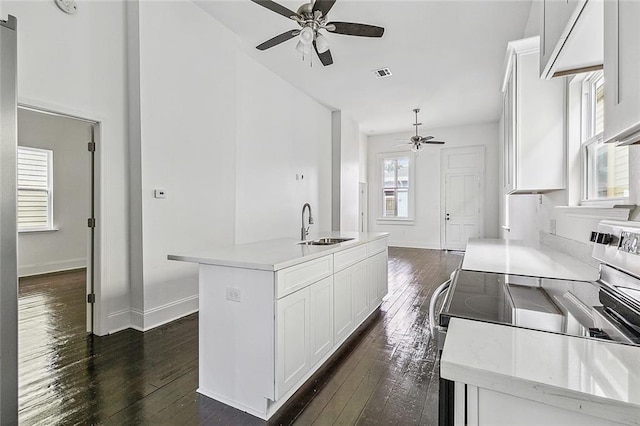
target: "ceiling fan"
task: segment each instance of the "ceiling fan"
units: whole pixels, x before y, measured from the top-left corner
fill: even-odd
[[[253,2],[294,21],[299,25],[300,29],[290,30],[272,38],[257,46],[258,50],[265,50],[295,37],[299,37],[296,49],[306,56],[310,54],[313,48],[324,66],[331,65],[333,61],[328,41],[320,32],[321,29],[331,33],[355,36],[382,38],[385,28],[366,24],[334,21],[328,22],[327,15],[337,0],[312,0],[300,6],[295,12],[271,0],[252,0]]]
[[[433,140],[434,136],[429,136],[423,137],[418,135],[418,126],[423,124],[418,122],[418,114],[421,110],[419,108],[413,109],[416,117],[414,125],[415,127],[415,136],[413,136],[408,140],[397,140],[405,143],[398,144],[393,146],[400,146],[410,144],[412,152],[417,152],[421,150],[424,144],[444,144],[444,141],[439,141]]]

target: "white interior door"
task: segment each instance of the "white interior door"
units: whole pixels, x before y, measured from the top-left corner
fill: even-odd
[[[443,248],[450,250],[464,250],[469,239],[483,236],[483,207],[484,185],[484,147],[467,147],[447,149],[443,150],[443,166],[442,170],[443,194],[442,213],[443,219],[442,234]]]

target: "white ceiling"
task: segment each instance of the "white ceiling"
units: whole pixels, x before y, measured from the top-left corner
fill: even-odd
[[[290,40],[265,51],[258,51],[255,46],[281,33],[298,27],[296,23],[248,0],[223,1],[217,0],[201,0],[196,3],[237,35],[242,49],[272,71],[333,110],[341,110],[360,123],[361,131],[367,134],[413,131],[413,108],[422,108],[419,117],[425,129],[497,121],[501,107],[500,82],[507,41],[522,38],[529,14],[531,0],[421,0],[407,1],[385,0],[375,1],[353,0],[338,0],[328,15],[329,20],[365,23],[385,27],[384,36],[380,39],[327,34],[335,64],[324,67],[314,55],[312,68],[307,57],[304,63],[300,53],[295,50],[296,39]],[[388,66],[393,76],[378,80],[371,71]],[[277,2],[295,11],[302,2],[284,0]]]

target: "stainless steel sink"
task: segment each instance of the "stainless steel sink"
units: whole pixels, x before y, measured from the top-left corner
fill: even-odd
[[[319,239],[307,241],[303,241],[297,244],[304,245],[318,245],[322,246],[338,244],[347,241],[355,239],[353,238],[321,238]]]

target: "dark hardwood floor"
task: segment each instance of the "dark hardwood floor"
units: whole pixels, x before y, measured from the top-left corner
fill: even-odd
[[[194,314],[144,333],[128,330],[103,337],[88,337],[85,332],[85,291],[84,270],[20,279],[19,316],[19,424],[30,425],[78,424],[143,425],[258,425],[266,422],[196,393],[198,377],[198,316]],[[430,296],[437,285],[446,279],[462,258],[459,254],[444,251],[398,248],[389,248],[389,294],[377,314],[373,315],[318,374],[314,375],[270,423],[277,424],[364,424],[437,425],[438,371],[435,346],[428,331],[427,314]]]

